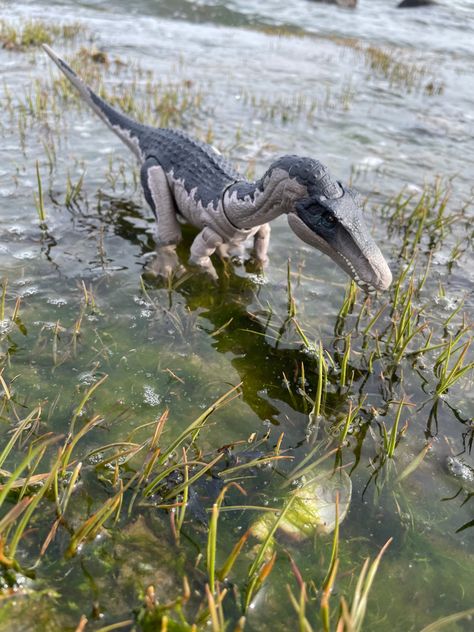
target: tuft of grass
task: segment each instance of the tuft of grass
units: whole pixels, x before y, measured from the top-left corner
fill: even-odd
[[[404,406],[414,406],[403,399],[398,402],[392,402],[398,404],[396,416],[389,434],[384,425],[383,428],[383,442],[384,448],[387,458],[393,458],[397,444],[402,435],[407,431],[405,427],[399,434],[399,427],[402,411]]]
[[[66,207],[71,208],[76,202],[80,197],[84,182],[85,170],[81,175],[78,180],[75,184],[71,181],[71,177],[68,171],[67,177],[65,199],[64,203]]]
[[[243,90],[240,95],[241,101],[257,115],[264,120],[276,121],[283,126],[301,120],[313,125],[319,117],[331,111],[348,111],[351,107],[355,97],[355,91],[351,79],[345,81],[335,89],[328,83],[320,96],[303,92],[286,96],[262,94],[247,90]]]
[[[399,89],[402,88],[408,92],[416,90],[423,92],[429,96],[440,95],[444,90],[444,84],[427,65],[411,61],[409,51],[389,46],[382,47],[374,44],[366,44],[354,38],[332,37],[333,41],[342,46],[354,51],[361,57],[370,71],[386,79],[390,85]]]
[[[313,627],[309,620],[316,618],[307,613],[308,606],[315,608],[314,599],[309,600],[308,595],[308,586],[292,559],[292,569],[299,586],[300,592],[299,599],[295,595],[290,586],[287,586],[290,601],[298,617],[299,628],[300,632],[314,632],[321,629],[325,632],[331,632],[331,628],[336,632],[361,632],[367,609],[368,597],[382,558],[392,541],[392,537],[387,541],[373,561],[366,559],[358,576],[350,606],[343,594],[339,599],[339,610],[333,627],[330,622],[334,619],[331,610],[331,597],[334,593],[340,564],[340,560],[338,556],[339,546],[339,530],[335,529],[330,559],[325,579],[316,594],[319,605],[319,616],[321,623],[321,627]]]
[[[454,340],[450,337],[445,348],[436,361],[434,369],[436,374],[439,379],[436,389],[436,394],[441,395],[445,393],[457,383],[462,378],[474,370],[474,361],[465,364],[466,356],[471,347],[473,338],[469,338],[466,342],[457,346]],[[452,366],[449,365],[452,361]]]
[[[69,40],[74,39],[85,32],[85,28],[83,24],[79,22],[73,22],[61,25],[40,20],[28,20],[19,25],[7,21],[3,19],[0,22],[0,42],[3,48],[10,50],[14,50],[21,51],[29,48],[38,47],[44,44],[52,44],[56,39]]]

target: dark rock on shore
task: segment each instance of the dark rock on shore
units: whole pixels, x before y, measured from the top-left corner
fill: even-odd
[[[397,8],[415,8],[435,5],[438,3],[433,0],[402,0],[397,6]]]

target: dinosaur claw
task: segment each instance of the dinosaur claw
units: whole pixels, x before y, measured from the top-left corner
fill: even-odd
[[[218,275],[216,270],[209,257],[205,256],[203,257],[198,257],[190,258],[189,263],[197,268],[198,268],[199,272],[202,272],[206,274],[211,277],[214,281],[218,281]]]
[[[157,248],[156,253],[149,263],[146,264],[146,271],[156,277],[169,278],[176,275],[178,278],[184,274],[185,269],[179,261],[176,251],[176,246],[172,245]]]
[[[257,265],[262,268],[264,268],[268,265],[269,261],[269,257],[265,255],[266,256],[258,256],[255,252],[254,256],[254,260]]]

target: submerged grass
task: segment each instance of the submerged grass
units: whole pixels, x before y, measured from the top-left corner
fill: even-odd
[[[189,501],[189,490],[194,489],[205,471],[216,470],[215,476],[222,477],[227,469],[215,470],[224,453],[220,452],[205,463],[189,460],[186,453],[195,448],[198,437],[212,413],[235,397],[236,387],[231,389],[188,426],[176,439],[165,439],[163,433],[168,416],[163,414],[151,429],[153,434],[140,443],[126,442],[101,447],[88,454],[79,447],[87,435],[105,421],[98,413],[77,429],[78,417],[97,388],[104,386],[104,377],[90,387],[74,410],[68,435],[64,438],[51,433],[39,434],[45,412],[39,406],[18,423],[12,436],[0,454],[1,479],[0,494],[0,567],[3,571],[3,581],[14,586],[21,576],[34,577],[48,551],[62,532],[70,539],[64,553],[66,560],[73,558],[86,546],[94,546],[94,540],[101,534],[109,532],[115,523],[122,522],[127,498],[153,499],[153,507],[164,512],[184,510]],[[241,493],[245,490],[235,482],[222,486],[211,509],[207,540],[207,583],[206,592],[194,624],[188,623],[185,606],[190,597],[186,578],[183,597],[166,604],[157,604],[153,587],[148,589],[144,607],[137,613],[137,620],[144,630],[165,629],[167,625],[174,625],[176,629],[203,629],[210,623],[212,630],[224,630],[227,625],[224,605],[228,591],[221,582],[227,582],[247,542],[249,534],[245,534],[235,543],[220,569],[216,567],[218,540],[217,527],[221,508],[227,491],[234,487]],[[242,596],[242,610],[245,614],[256,594],[266,582],[275,564],[277,553],[273,552],[269,560],[265,557],[279,524],[291,506],[291,499],[281,512],[251,562],[240,589]],[[74,500],[81,486],[81,480],[97,475],[108,485],[107,497],[86,516],[79,519],[74,510]],[[33,525],[47,534],[33,560],[34,551],[25,552],[24,534]],[[20,444],[26,457],[10,471],[8,465]],[[106,458],[90,460],[93,454],[105,454],[119,447],[118,452]],[[177,532],[182,531],[185,522],[183,513],[178,517]],[[179,501],[169,509],[162,503],[170,497]],[[251,458],[243,467],[249,470],[255,468]],[[241,617],[238,624],[243,631],[246,620]],[[176,476],[178,472],[186,472],[185,476]],[[109,627],[119,626],[126,623],[120,622]],[[108,468],[111,474],[103,478]],[[270,454],[265,461],[271,462]]]

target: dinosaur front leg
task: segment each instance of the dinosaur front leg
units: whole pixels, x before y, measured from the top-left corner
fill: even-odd
[[[191,246],[191,255],[189,261],[194,264],[200,267],[213,277],[212,278],[217,279],[218,275],[210,259],[210,257],[223,242],[222,237],[209,227],[205,227],[196,237]]]
[[[271,230],[270,225],[267,223],[260,226],[254,238],[254,255],[258,262],[265,265],[268,261],[268,256],[267,256],[270,238],[270,234]]]
[[[185,270],[179,260],[176,250],[176,245],[169,245],[167,246],[158,246],[152,259],[146,266],[146,270],[154,276],[168,278],[174,275],[180,276]]]
[[[155,158],[148,158],[141,168],[141,180],[145,196],[156,217],[156,255],[147,268],[157,276],[167,277],[182,269],[176,251],[176,245],[181,239],[181,229],[176,216],[176,208],[173,196],[163,169]]]

